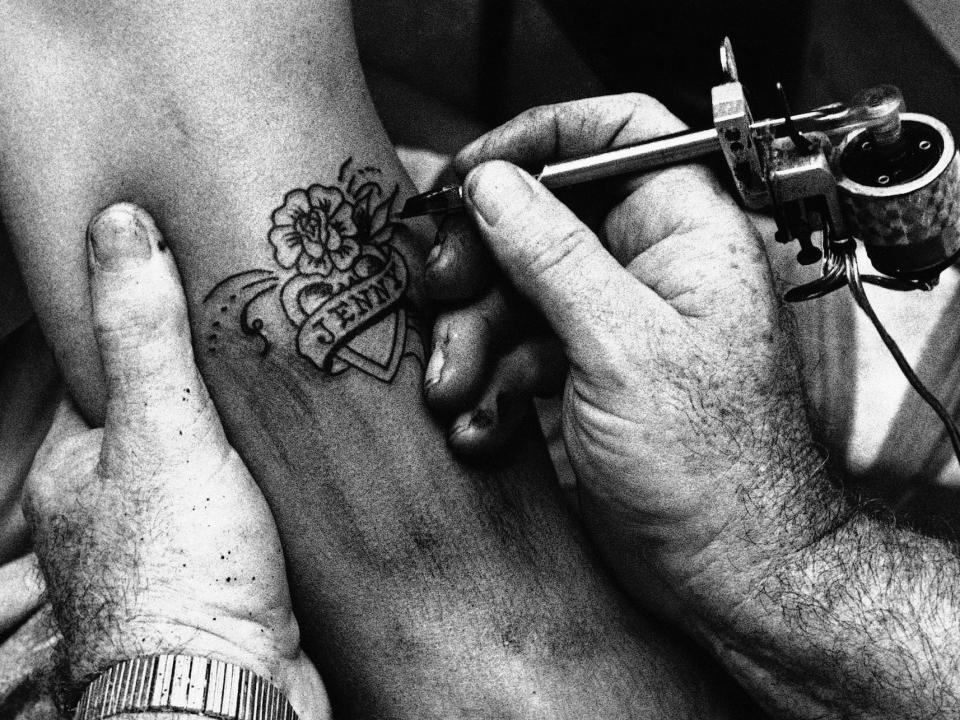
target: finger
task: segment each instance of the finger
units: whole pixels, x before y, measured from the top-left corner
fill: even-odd
[[[5,635],[24,620],[42,604],[44,586],[35,554],[31,553],[18,559],[0,566],[0,592],[3,596],[0,602],[0,635]]]
[[[57,407],[50,427],[34,457],[22,491],[22,503],[25,513],[33,509],[48,509],[57,506],[62,499],[70,495],[74,484],[83,474],[82,470],[95,466],[98,454],[99,443],[91,441],[90,434],[100,432],[91,430],[68,395],[61,399]],[[71,472],[64,472],[64,468],[69,468]]]
[[[538,166],[550,161],[590,154],[684,130],[686,126],[659,102],[645,95],[634,93],[575,101],[530,109],[482,136],[462,149],[454,160],[455,168],[463,175],[482,162],[499,158],[538,171]]]
[[[515,285],[545,317],[566,348],[572,362],[589,363],[596,351],[610,347],[622,330],[622,325],[633,318],[646,300],[650,313],[657,312],[660,301],[633,279],[601,245],[599,240],[561,203],[526,173],[505,162],[490,162],[473,169],[466,179],[465,194],[468,209],[501,268]]]
[[[531,398],[549,396],[557,393],[562,387],[566,374],[566,363],[562,350],[555,338],[541,338],[520,345],[499,361],[481,397],[470,410],[462,413],[453,423],[449,438],[451,446],[460,453],[470,455],[486,455],[508,445],[529,411]]]
[[[493,275],[494,265],[487,250],[464,214],[451,214],[444,218],[438,231],[436,241],[426,261],[425,281],[428,295],[436,300],[462,300],[477,297],[490,285]]]
[[[562,158],[597,153],[619,146],[636,143],[685,129],[685,125],[656,100],[638,93],[571,102],[538,108],[526,112],[468,145],[456,158],[457,168],[464,172],[486,160],[503,159],[538,170],[546,163]],[[618,196],[628,198],[612,224],[630,223],[630,233],[608,233],[609,249],[622,264],[683,228],[697,229],[712,228],[718,217],[731,219],[742,214],[706,168],[694,163],[628,177],[619,184]]]
[[[507,294],[502,286],[493,287],[481,300],[467,306],[448,311],[439,316],[434,331],[434,344],[425,374],[424,388],[427,404],[437,412],[458,412],[476,399],[489,372],[497,350],[515,342],[517,331],[513,321],[515,314]]]
[[[106,436],[114,441],[137,440],[159,450],[187,434],[191,436],[221,430],[194,362],[187,317],[186,303],[174,261],[150,215],[135,205],[123,203],[108,207],[92,220],[88,231],[90,284],[95,333],[107,384]]]
[[[52,422],[41,447],[49,445],[55,445],[83,435],[91,429],[84,419],[70,396],[65,395],[56,408]]]

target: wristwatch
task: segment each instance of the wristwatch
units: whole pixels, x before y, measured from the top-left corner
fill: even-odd
[[[118,663],[99,675],[85,690],[77,707],[73,720],[103,720],[123,713],[182,712],[226,720],[298,720],[298,716],[283,693],[269,681],[240,666],[222,661],[187,655],[165,654],[136,658]]]

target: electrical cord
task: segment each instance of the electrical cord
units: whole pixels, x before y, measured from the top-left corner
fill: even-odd
[[[960,432],[949,413],[938,399],[928,389],[912,369],[899,347],[890,335],[876,314],[867,296],[864,288],[855,254],[849,251],[842,256],[846,278],[855,302],[870,320],[905,377],[916,392],[937,414],[945,428],[950,439],[956,458],[960,464]]]

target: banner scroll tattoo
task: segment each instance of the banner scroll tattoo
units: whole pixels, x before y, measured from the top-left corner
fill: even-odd
[[[390,243],[405,228],[392,220],[399,189],[397,185],[388,196],[380,186],[380,170],[368,167],[356,168],[351,158],[342,166],[335,185],[315,184],[287,192],[282,205],[273,210],[268,238],[279,271],[254,270],[232,276],[219,283],[205,298],[211,320],[206,337],[208,354],[214,355],[222,345],[222,334],[227,327],[241,330],[246,336],[258,336],[262,342],[261,354],[266,354],[278,342],[285,342],[290,331],[283,332],[284,318],[296,330],[294,343],[298,353],[324,372],[333,375],[354,367],[385,382],[391,382],[403,357],[412,356],[423,366],[422,340],[415,322],[404,306],[409,274],[405,259]]]
[[[372,275],[332,295],[326,295],[299,325],[297,344],[299,351],[323,370],[330,372],[336,351],[357,333],[394,308],[401,300],[407,285],[407,269],[403,257],[392,251],[386,265]],[[282,292],[282,302],[289,317],[299,319],[309,308],[311,294],[316,282],[305,276],[297,276],[288,281]]]

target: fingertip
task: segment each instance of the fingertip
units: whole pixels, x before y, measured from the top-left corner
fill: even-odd
[[[435,326],[433,349],[425,374],[424,395],[428,406],[436,412],[447,414],[461,411],[470,403],[474,401],[482,390],[483,382],[492,368],[492,359],[497,349],[512,342],[517,331],[510,321],[513,315],[507,308],[508,301],[502,288],[494,287],[478,302],[449,311],[439,317]]]
[[[476,407],[459,415],[452,424],[448,437],[448,441],[453,449],[461,455],[476,457],[488,452],[495,436],[496,414],[492,408]]]
[[[526,414],[529,399],[526,395],[505,390],[487,392],[479,403],[469,411],[460,414],[453,423],[448,438],[449,444],[454,451],[461,455],[478,459],[489,459],[497,452],[509,446]]]
[[[477,396],[488,363],[490,339],[485,333],[483,324],[474,322],[474,318],[454,315],[443,319],[437,326],[434,345],[425,373],[423,390],[426,403],[433,411],[444,414],[459,411]]]
[[[90,249],[89,254],[91,271],[114,271],[129,267],[135,267],[146,262],[159,247],[159,235],[156,226],[149,214],[137,205],[127,202],[111,204],[99,212],[93,217],[88,225],[87,236]]]
[[[83,418],[69,394],[64,396],[55,411],[54,416],[46,438],[55,441],[81,435],[91,428]]]
[[[437,232],[436,243],[426,261],[425,280],[428,295],[435,300],[449,301],[470,299],[482,293],[492,282],[495,267],[492,259],[468,219],[463,215],[451,215],[444,219]]]
[[[497,160],[482,163],[468,173],[464,185],[465,195],[469,206],[486,226],[493,228],[504,220],[515,217],[527,207],[539,191],[539,184],[526,172],[509,162]]]

